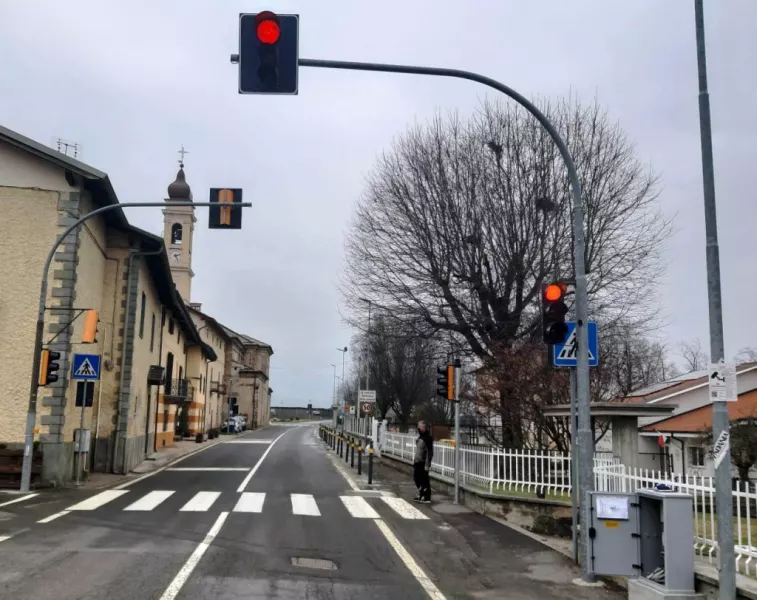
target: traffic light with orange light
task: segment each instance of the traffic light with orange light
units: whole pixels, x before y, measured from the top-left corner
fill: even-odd
[[[209,229],[241,229],[242,225],[242,207],[238,206],[242,201],[242,189],[236,188],[210,188],[210,202],[218,205],[211,206],[209,210]]]
[[[566,317],[568,310],[565,300],[565,296],[567,291],[567,285],[563,282],[542,283],[541,305],[542,325],[542,338],[545,343],[553,345],[557,344],[561,344],[565,342],[568,334],[568,326],[566,323]]]
[[[455,400],[455,366],[452,364],[448,364],[443,367],[437,367],[437,395],[448,400]]]
[[[41,386],[45,386],[54,383],[58,381],[58,376],[56,373],[60,367],[58,362],[55,362],[60,359],[60,353],[46,349],[41,350],[40,366],[38,384]]]
[[[298,93],[298,38],[299,16],[291,14],[278,15],[270,11],[251,14],[240,14],[239,85],[239,93],[248,94],[287,94],[294,95]]]
[[[85,316],[82,337],[82,343],[95,343],[98,330],[99,314],[97,310],[87,310]]]

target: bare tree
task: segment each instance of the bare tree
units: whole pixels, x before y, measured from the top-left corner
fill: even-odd
[[[572,276],[572,208],[568,177],[558,150],[539,124],[523,110],[508,103],[487,102],[467,121],[455,114],[409,129],[379,161],[358,204],[346,245],[347,263],[342,289],[356,324],[362,322],[362,297],[369,296],[408,331],[423,335],[446,332],[500,378],[494,386],[501,389],[500,402],[508,403],[511,374],[496,368],[500,358],[536,333],[540,283],[550,277]],[[663,270],[659,255],[670,230],[670,222],[658,212],[655,176],[637,159],[632,143],[599,106],[567,101],[541,102],[540,107],[563,135],[575,159],[585,198],[586,262],[592,316],[608,326],[617,321],[638,324],[655,318],[655,283]],[[512,439],[523,435],[514,429]]]
[[[757,349],[753,347],[744,347],[739,351],[735,357],[735,361],[737,364],[741,364],[749,362],[757,362]]]
[[[698,371],[708,368],[709,356],[703,351],[699,338],[688,342],[681,342],[679,345],[679,356],[683,359],[685,368],[689,371]]]

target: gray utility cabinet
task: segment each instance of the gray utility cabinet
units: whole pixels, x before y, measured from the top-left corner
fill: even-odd
[[[642,489],[632,494],[591,492],[591,521],[589,532],[592,548],[590,570],[598,575],[629,576],[629,597],[636,597],[632,590],[644,589],[637,597],[652,598],[697,598],[694,590],[693,499],[689,494],[651,489]]]

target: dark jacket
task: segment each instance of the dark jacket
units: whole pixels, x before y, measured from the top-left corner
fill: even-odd
[[[420,434],[416,441],[416,447],[414,457],[414,463],[425,463],[426,466],[430,467],[433,459],[433,439],[430,433],[427,431]]]

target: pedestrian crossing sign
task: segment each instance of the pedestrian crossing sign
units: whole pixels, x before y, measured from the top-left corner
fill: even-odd
[[[562,344],[555,344],[553,347],[553,362],[555,367],[577,367],[577,354],[578,348],[576,326],[576,322],[566,322],[568,329],[568,333],[566,341]],[[587,325],[589,357],[589,367],[595,367],[598,365],[598,328],[596,322],[588,322]]]
[[[94,381],[99,380],[100,372],[101,356],[94,354],[74,354],[72,364],[72,380]]]

